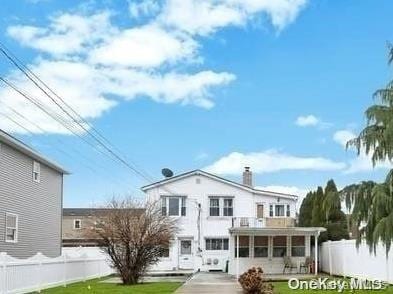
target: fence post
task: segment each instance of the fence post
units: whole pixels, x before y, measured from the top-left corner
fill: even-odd
[[[42,278],[43,274],[42,267],[42,253],[38,252],[40,253],[37,253],[38,263],[38,277],[39,275],[38,292],[40,293],[42,289]]]
[[[4,293],[5,294],[7,293],[7,274],[6,265],[7,267],[6,258],[7,254],[6,252],[2,252],[0,253],[1,269],[2,274],[0,277],[0,293]]]
[[[330,239],[327,243],[328,249],[328,254],[329,270],[329,275],[332,275],[332,261],[331,248],[332,242]]]
[[[67,258],[66,253],[62,253],[64,254],[63,257],[63,280],[64,278],[63,286],[66,287],[67,285]]]

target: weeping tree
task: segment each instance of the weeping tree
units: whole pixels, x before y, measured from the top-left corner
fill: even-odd
[[[385,182],[378,184],[371,182],[363,182],[359,184],[346,187],[343,191],[346,201],[347,208],[353,208],[352,216],[358,225],[364,224],[361,229],[358,239],[358,244],[364,237],[371,251],[375,250],[379,241],[386,245],[386,255],[389,252],[393,238],[393,175],[391,170],[387,176]],[[364,152],[371,157],[373,165],[379,162],[392,161],[393,155],[393,81],[390,81],[385,87],[376,91],[373,96],[376,103],[368,108],[365,112],[367,122],[366,126],[357,137],[351,140],[347,144],[347,148],[353,147],[357,150],[358,154]],[[393,59],[393,49],[390,45],[390,49],[389,64]]]
[[[301,206],[299,210],[299,226],[302,227],[309,227],[311,226],[312,216],[313,206],[314,202],[315,194],[314,192],[310,191],[303,200]]]

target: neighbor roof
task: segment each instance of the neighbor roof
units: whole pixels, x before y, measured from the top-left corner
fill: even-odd
[[[91,216],[101,214],[105,214],[111,211],[113,209],[109,208],[63,208],[63,216]],[[130,210],[132,210],[136,212],[142,212],[145,210],[142,208],[134,208]]]
[[[213,174],[207,172],[199,169],[194,170],[179,174],[175,176],[161,180],[151,184],[144,186],[141,188],[144,192],[148,190],[162,185],[188,177],[194,175],[201,175],[220,181],[247,191],[258,194],[263,194],[273,196],[284,197],[289,198],[293,198],[297,199],[299,196],[285,193],[281,193],[263,190],[252,187],[239,183],[235,182]]]
[[[3,143],[12,147],[17,150],[41,163],[46,165],[59,172],[63,174],[68,174],[70,173],[61,166],[53,161],[48,159],[18,139],[0,129],[0,143]]]

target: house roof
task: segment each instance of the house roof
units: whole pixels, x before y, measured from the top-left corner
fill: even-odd
[[[55,170],[63,174],[68,174],[70,173],[61,166],[55,162],[45,157],[21,141],[9,134],[0,129],[0,143],[3,143],[12,147],[15,149],[41,163],[46,165]]]
[[[322,227],[284,227],[282,228],[274,227],[256,228],[250,227],[239,227],[235,228],[230,228],[229,231],[230,233],[235,235],[239,234],[246,235],[255,235],[268,236],[291,235],[313,235],[321,233],[326,231],[326,228]]]
[[[257,194],[261,194],[279,197],[295,199],[296,200],[299,196],[285,193],[281,193],[263,190],[252,187],[239,183],[233,181],[207,172],[199,169],[194,170],[179,174],[175,176],[161,180],[145,186],[141,188],[144,192],[150,189],[172,182],[194,175],[202,175],[236,187]]]
[[[63,216],[90,216],[102,214],[101,215],[108,213],[113,209],[109,208],[63,208]],[[136,212],[141,212],[145,209],[141,208],[134,208],[130,210],[132,210]]]

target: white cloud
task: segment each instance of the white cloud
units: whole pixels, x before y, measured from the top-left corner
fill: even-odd
[[[50,23],[48,27],[37,27],[25,25],[21,25],[11,26],[7,28],[7,33],[13,38],[25,46],[30,47],[48,53],[55,55],[75,54],[86,53],[88,48],[97,42],[105,39],[113,34],[117,29],[110,24],[110,12],[103,12],[88,16],[64,13],[50,19]]]
[[[304,127],[317,127],[320,129],[326,129],[332,126],[332,124],[327,122],[322,121],[322,120],[314,115],[303,115],[305,116],[300,116],[296,119],[295,123],[297,126]]]
[[[237,78],[234,74],[227,72],[216,72],[211,69],[190,70],[190,65],[202,64],[203,58],[200,54],[200,39],[197,35],[209,34],[221,28],[231,25],[242,25],[259,14],[268,16],[273,26],[279,31],[295,19],[299,12],[306,5],[306,0],[248,0],[244,1],[236,0],[225,1],[221,0],[184,1],[170,0],[163,2],[152,0],[143,0],[129,3],[130,16],[146,22],[127,27],[115,25],[112,21],[112,12],[102,11],[93,14],[79,13],[57,13],[49,19],[49,24],[38,26],[17,24],[7,28],[8,35],[24,46],[35,49],[39,54],[28,66],[39,76],[84,118],[90,120],[97,119],[123,100],[130,100],[140,97],[147,97],[159,103],[177,103],[183,105],[193,105],[207,109],[215,106],[211,89],[228,84]],[[69,133],[65,129],[42,112],[8,88],[0,88],[0,102],[17,109],[25,116],[37,122],[47,133]],[[10,72],[6,78],[23,90],[38,98],[44,105],[56,111],[51,102],[19,73]],[[8,131],[25,132],[8,121],[0,120],[0,127]],[[12,115],[10,111],[0,103],[0,112]],[[32,132],[40,133],[41,131],[31,127]]]
[[[302,127],[311,126],[316,126],[320,123],[320,119],[313,115],[308,115],[304,116],[299,116],[296,120],[295,124]]]
[[[105,43],[98,46],[91,51],[89,55],[90,62],[97,64],[137,67],[156,67],[166,63],[172,63],[177,62],[183,59],[189,61],[194,60],[196,55],[197,43],[192,39],[185,35],[170,33],[155,25],[148,25],[130,29],[126,29],[108,39]]]
[[[212,164],[206,167],[205,170],[216,174],[237,175],[241,173],[245,166],[250,166],[255,173],[270,173],[285,170],[313,170],[318,171],[341,170],[345,168],[345,163],[335,161],[322,157],[303,157],[282,153],[276,150],[265,150],[267,151],[248,153],[246,154],[238,152],[233,152],[221,158]]]
[[[356,136],[352,131],[348,130],[338,130],[340,131],[336,131],[333,136],[334,141],[343,146],[344,147],[346,147],[347,142],[352,139],[356,137]]]
[[[257,189],[274,192],[288,194],[295,195],[301,197],[305,197],[308,192],[312,190],[312,189],[301,188],[294,186],[286,186],[274,185],[271,185],[267,186],[256,186],[255,188]],[[298,202],[301,203],[301,202],[302,201]]]
[[[266,15],[276,29],[281,30],[295,19],[301,10],[306,4],[307,0],[277,0],[273,1],[269,0],[168,0],[165,5],[159,19],[164,24],[187,32],[191,34],[207,35],[212,33],[221,28],[228,26],[240,26],[245,24],[259,14]]]
[[[150,0],[145,0],[138,2],[136,2],[133,0],[129,2],[129,9],[130,13],[133,18],[138,18],[146,16],[150,16],[158,12],[160,8],[158,1]]]

